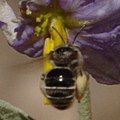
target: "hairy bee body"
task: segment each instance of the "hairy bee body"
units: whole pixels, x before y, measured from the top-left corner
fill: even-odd
[[[44,93],[45,95],[50,101],[53,105],[54,106],[59,109],[65,109],[70,106],[73,101],[75,95],[76,89],[76,80],[78,76],[82,74],[81,72],[83,61],[81,53],[80,53],[78,48],[70,44],[64,44],[64,45],[57,47],[54,51],[50,53],[49,59],[52,65],[53,65],[53,70],[52,68],[49,72],[44,75]]]

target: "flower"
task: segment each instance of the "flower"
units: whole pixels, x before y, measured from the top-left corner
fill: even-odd
[[[61,3],[64,1],[48,0],[43,1],[41,0],[22,0],[21,2],[20,0],[19,6],[21,14],[22,19],[19,25],[15,30],[15,31],[17,34],[15,41],[11,46],[18,51],[31,57],[39,57],[42,53],[44,43],[44,39],[50,36],[49,28],[53,22],[53,19],[58,16],[65,23],[63,23],[65,27],[77,27],[81,26],[84,21],[74,20],[76,19],[72,18],[72,12],[70,9],[67,11],[65,7],[63,9]],[[70,17],[70,13],[71,15],[71,20]],[[74,24],[71,24],[72,23]]]
[[[90,73],[99,83],[108,84],[119,84],[120,82],[120,26],[120,14],[119,16],[120,8],[120,1],[118,0],[63,0],[22,0],[19,4],[20,9],[21,13],[21,21],[19,25],[15,30],[17,34],[16,38],[11,46],[15,48],[18,51],[31,57],[39,57],[42,53],[44,43],[44,39],[50,36],[49,30],[50,24],[54,21],[52,21],[55,16],[59,16],[61,20],[64,27],[68,29],[69,40],[72,44],[72,42],[79,31],[79,34],[76,39],[75,43],[79,48],[83,56],[85,65],[84,64],[84,69]],[[86,25],[81,31],[80,28],[84,25]]]
[[[0,21],[0,28],[4,29],[2,28],[6,27],[6,24],[4,22]]]

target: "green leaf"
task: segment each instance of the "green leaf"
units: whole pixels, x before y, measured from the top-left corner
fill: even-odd
[[[0,120],[34,120],[30,117],[29,116],[29,115],[18,108],[17,108],[10,104],[2,100],[0,100]]]

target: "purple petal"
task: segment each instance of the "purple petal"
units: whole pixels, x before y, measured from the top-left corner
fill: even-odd
[[[40,11],[40,5],[37,4],[33,2],[28,2],[27,5],[32,12],[35,12]]]
[[[49,5],[50,2],[51,2],[51,0],[22,0],[19,2],[19,5],[21,8],[26,9],[26,6],[27,4],[32,3],[33,5],[37,5],[38,4],[38,5],[46,6]],[[34,3],[34,4],[33,3]]]
[[[37,24],[36,23],[36,17],[39,17],[40,16],[42,12],[44,7],[45,7],[45,4],[43,8],[42,4],[43,5],[41,1],[40,0],[38,4],[37,1],[28,0],[24,0],[20,2],[19,5],[20,10],[21,14],[21,15],[23,19],[22,21],[23,21],[28,24],[33,25]],[[31,15],[27,14],[27,10],[28,8],[31,12]],[[45,2],[44,0],[43,4]],[[47,3],[46,4],[47,6]]]
[[[43,51],[43,43],[44,45],[43,40],[40,39],[40,40],[36,42],[32,45],[31,46],[26,48],[23,52],[23,54],[25,54],[29,56],[30,57],[36,58],[41,56]],[[36,45],[37,43],[37,47]],[[39,46],[38,47],[38,45],[39,45]]]
[[[108,17],[103,19],[89,27],[87,27],[83,30],[81,32],[76,42],[77,46],[79,47],[82,54],[84,58],[84,64],[85,62],[84,68],[95,78],[97,82],[104,84],[112,85],[115,84],[120,84],[120,43],[120,18],[119,11],[116,11],[116,12]],[[71,34],[71,39],[74,39],[74,37],[78,30],[74,30]]]
[[[105,42],[103,43],[110,44],[112,41],[112,43],[116,42],[116,41],[120,35],[120,25],[118,26],[111,31],[110,32],[106,32],[95,34],[81,34],[81,37],[89,38],[94,39],[96,40],[97,38],[97,42],[98,41],[102,43]]]
[[[104,33],[94,34],[85,34],[81,33],[78,38],[76,42],[77,46],[79,47],[82,54],[84,58],[84,63],[85,63],[84,67],[86,71],[87,71],[95,78],[97,82],[104,84],[112,85],[113,84],[120,84],[120,48],[120,26],[115,27],[112,31]],[[76,33],[71,33],[72,36],[70,37],[74,39],[73,35],[75,36]]]
[[[95,46],[97,46],[97,43],[93,45],[92,43],[89,43],[89,45],[85,44],[82,44],[82,42],[78,42],[77,44],[80,44],[81,47],[80,48],[81,53],[84,55],[84,60],[85,66],[84,66],[86,70],[87,71],[95,78],[97,82],[105,84],[111,84],[109,85],[116,84],[120,84],[120,65],[119,60],[120,62],[120,56],[116,53],[114,52],[116,51],[110,48],[112,47],[104,46],[104,44],[102,44],[98,43],[98,47],[102,46],[104,47],[101,47],[101,50],[96,47],[95,49]],[[119,45],[120,47],[120,44]]]
[[[119,10],[120,10],[120,1],[118,0],[68,0],[70,1],[66,0],[59,0],[61,7],[66,10],[71,11],[72,11],[72,17],[78,19],[97,19],[97,20],[108,16],[114,13]]]
[[[16,35],[14,32],[14,28],[15,28],[19,25],[17,23],[11,22],[17,19],[15,14],[11,7],[10,6],[7,2],[7,0],[0,0],[0,25],[1,23],[0,27],[2,27],[2,29],[4,33],[4,34],[6,37],[9,44],[12,44],[14,39],[15,39]]]
[[[90,28],[86,31],[89,33],[94,33],[92,34],[96,33],[107,32],[111,31],[115,28],[120,25],[120,16],[119,11],[111,15],[105,19],[101,20],[95,24],[92,25],[91,28]]]
[[[34,35],[34,31],[33,28],[27,25],[23,24],[21,24],[17,29],[16,27],[15,32],[17,32],[17,36],[15,41],[14,39],[14,42],[11,46],[19,52],[27,55],[31,57],[39,57],[41,55],[40,52],[41,51],[42,51],[43,46],[44,42],[42,38],[39,38]]]
[[[8,26],[7,25],[7,24],[1,21],[0,22],[0,28],[3,29]]]
[[[31,1],[36,3],[40,5],[46,6],[50,4],[51,0],[31,0]]]
[[[32,55],[36,52],[34,52],[34,48],[30,47],[28,48],[27,48],[21,53],[24,53],[29,56],[32,57],[30,56],[34,56]]]
[[[15,43],[14,42],[14,46],[22,46],[20,45],[24,43],[32,37],[33,37],[34,33],[34,32],[33,28],[32,28],[27,25],[23,25],[23,23],[20,27],[15,30],[16,32],[17,30],[17,38],[15,39],[17,39]]]
[[[59,0],[59,3],[62,9],[63,8],[65,10],[74,12],[76,9],[80,7],[80,5],[85,1],[83,0]]]
[[[40,57],[41,56],[43,51],[43,47],[39,48],[39,50],[34,49],[33,47],[28,47],[30,48],[25,48],[27,49],[23,51],[23,54],[25,54],[30,57],[35,58]]]
[[[19,3],[19,7],[23,9],[26,9],[26,5],[29,0],[20,0]]]
[[[42,46],[40,45],[43,45],[43,40],[39,39],[41,40],[39,40],[35,43],[33,45],[34,49],[38,49]]]
[[[40,57],[42,55],[43,51],[43,49],[41,49],[32,56],[35,58]]]
[[[23,0],[19,2],[19,8],[25,11],[25,13],[27,9],[29,6],[29,9],[33,12],[39,11],[40,9],[40,5],[36,3],[31,1],[32,0]]]

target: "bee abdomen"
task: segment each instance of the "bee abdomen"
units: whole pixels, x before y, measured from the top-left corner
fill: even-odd
[[[47,98],[50,100],[53,105],[54,106],[59,109],[65,109],[70,106],[72,102],[74,97],[74,93],[75,87],[73,86],[69,88],[65,87],[67,88],[63,87],[59,87],[55,89],[54,87],[50,87],[50,88],[46,90],[47,94]]]

